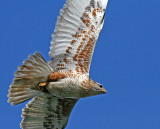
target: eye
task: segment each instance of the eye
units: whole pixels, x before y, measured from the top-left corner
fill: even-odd
[[[101,85],[98,86],[101,88],[103,88],[103,86]]]

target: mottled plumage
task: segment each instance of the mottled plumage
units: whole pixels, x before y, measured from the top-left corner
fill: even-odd
[[[23,61],[23,65],[19,66],[17,72],[14,73],[15,77],[10,87],[8,96],[9,98],[8,102],[11,102],[12,105],[16,105],[26,101],[32,99],[26,106],[23,110],[23,119],[20,126],[24,129],[64,129],[66,126],[71,112],[74,106],[79,99],[82,98],[101,94],[106,93],[106,90],[98,83],[90,79],[89,72],[92,57],[94,50],[95,45],[100,33],[103,26],[105,10],[107,5],[108,0],[66,0],[66,3],[60,13],[52,38],[50,50],[49,54],[52,59],[47,63],[40,53],[36,52],[34,55],[30,55],[27,60]]]

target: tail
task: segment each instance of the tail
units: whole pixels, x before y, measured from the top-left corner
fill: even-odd
[[[52,69],[50,67],[41,55],[40,53],[36,52],[34,53],[36,54],[28,56],[28,60],[25,60],[23,63],[23,65],[19,66],[17,72],[15,72],[15,79],[14,77],[13,82],[10,86],[8,97],[9,97],[8,102],[9,102],[13,105],[16,105],[26,101],[36,96],[41,94],[42,92],[37,89],[38,84],[41,82],[46,82],[48,78],[48,75],[52,73]]]

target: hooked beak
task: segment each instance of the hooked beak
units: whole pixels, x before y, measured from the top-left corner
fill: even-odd
[[[107,91],[104,89],[102,89],[102,92],[105,94],[107,94]]]

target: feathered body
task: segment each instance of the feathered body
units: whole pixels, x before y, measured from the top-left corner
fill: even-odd
[[[74,106],[79,99],[82,98],[101,94],[106,93],[106,90],[98,83],[90,79],[89,72],[92,57],[95,45],[98,38],[104,22],[104,15],[106,7],[108,0],[66,0],[66,3],[61,11],[54,33],[52,37],[51,45],[49,54],[52,59],[47,63],[40,53],[36,52],[34,55],[30,55],[27,60],[23,61],[23,65],[19,66],[17,72],[15,72],[15,77],[10,87],[8,96],[9,98],[8,102],[12,102],[12,105],[16,105],[31,99],[33,98],[33,100],[27,104],[26,108],[23,109],[23,120],[21,123],[21,127],[24,129],[64,129],[66,126],[71,112]]]
[[[61,79],[58,81],[49,83],[48,87],[47,88],[47,92],[48,90],[50,95],[51,94],[54,96],[65,98],[71,98],[78,99],[95,95],[101,94],[107,92],[102,88],[98,88],[94,85],[101,85],[97,83],[90,79],[88,75],[81,75],[66,73],[61,73],[60,77],[61,76],[66,76],[66,78],[62,79]]]

